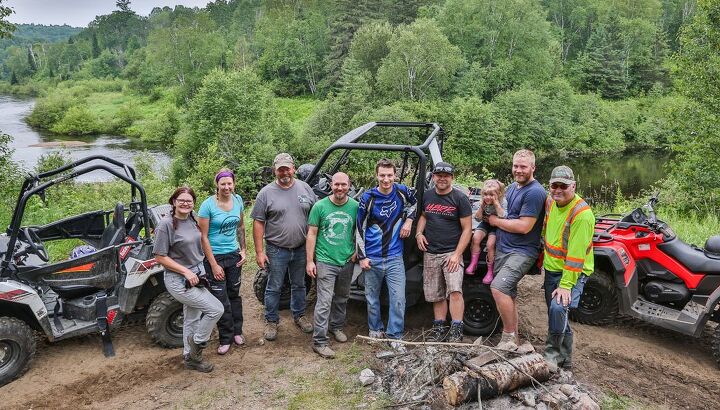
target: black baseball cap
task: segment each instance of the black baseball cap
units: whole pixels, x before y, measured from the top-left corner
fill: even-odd
[[[450,163],[444,162],[438,162],[434,167],[432,172],[433,174],[440,173],[446,173],[452,175],[454,175],[454,168]]]

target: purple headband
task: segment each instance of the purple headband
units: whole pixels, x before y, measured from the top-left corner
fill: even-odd
[[[231,177],[235,182],[235,176],[233,172],[229,171],[223,171],[218,173],[217,173],[215,177],[215,181],[216,183],[219,182],[220,179],[224,177]]]

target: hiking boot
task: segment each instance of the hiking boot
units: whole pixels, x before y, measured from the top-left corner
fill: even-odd
[[[228,345],[219,345],[219,346],[217,350],[217,354],[222,355],[223,355],[227,354],[230,349],[230,344],[226,344]]]
[[[265,329],[263,335],[263,336],[266,340],[271,341],[275,340],[277,337],[277,333],[278,323],[274,322],[266,322]]]
[[[304,317],[306,316],[301,316],[294,319],[294,322],[296,325],[302,332],[307,333],[312,333],[313,331],[313,325]]]
[[[431,342],[444,342],[448,336],[448,332],[449,328],[445,326],[444,322],[435,322],[429,333],[427,340]]]
[[[212,371],[214,367],[213,364],[203,360],[202,355],[203,349],[207,346],[207,342],[199,344],[194,342],[193,335],[188,335],[187,340],[190,348],[190,352],[184,359],[184,364],[187,369],[194,370],[207,373]]]
[[[407,352],[407,348],[406,347],[403,343],[395,341],[391,342],[390,343],[390,347],[398,353],[405,353]]]
[[[447,342],[454,343],[461,343],[463,340],[463,326],[462,322],[460,323],[452,323],[447,337]]]
[[[561,345],[563,336],[562,334],[548,334],[546,341],[546,345],[544,353],[545,362],[546,361],[551,372],[556,372],[558,367],[560,367],[562,363]]]
[[[245,339],[243,335],[235,335],[233,339],[234,343],[239,346],[241,346],[245,345]]]
[[[514,332],[507,333],[503,331],[500,341],[496,347],[497,349],[506,350],[511,350],[513,351],[517,349],[516,337]]]
[[[573,333],[566,333],[563,338],[559,349],[562,360],[561,367],[566,370],[572,370],[572,361],[573,339]]]
[[[369,333],[369,337],[379,339],[384,339],[385,337],[385,335],[384,331],[380,330],[374,331],[375,330],[370,330]]]
[[[334,359],[335,357],[335,352],[326,345],[323,346],[313,345],[312,350],[322,357],[328,359]]]
[[[330,332],[338,343],[343,343],[347,342],[348,338],[346,334],[344,333],[342,329],[339,329],[335,330],[331,330]]]

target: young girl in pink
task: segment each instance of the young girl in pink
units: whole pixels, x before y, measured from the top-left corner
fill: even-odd
[[[481,222],[473,233],[471,252],[471,262],[467,267],[465,273],[469,275],[474,275],[481,253],[481,242],[487,235],[487,272],[483,279],[483,284],[490,284],[493,279],[493,264],[495,256],[496,228],[487,222],[487,217],[494,214],[501,218],[505,216],[505,210],[507,207],[507,202],[504,196],[505,185],[496,179],[491,179],[485,181],[481,190],[482,202],[474,217]]]

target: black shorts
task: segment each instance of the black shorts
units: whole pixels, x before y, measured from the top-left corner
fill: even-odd
[[[487,235],[494,235],[496,231],[496,227],[491,225],[486,221],[481,221],[476,228],[476,230],[480,230],[484,231]]]

